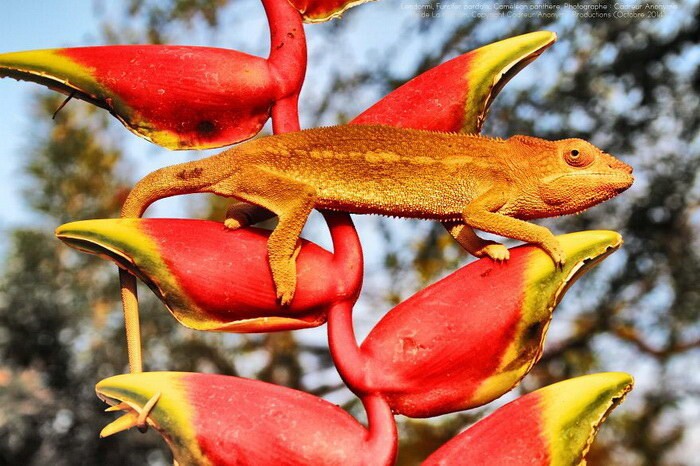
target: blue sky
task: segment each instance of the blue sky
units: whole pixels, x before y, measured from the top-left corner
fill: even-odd
[[[75,45],[94,44],[99,36],[98,25],[93,16],[93,0],[73,0],[69,2],[58,0],[26,0],[24,1],[3,2],[3,13],[0,17],[0,52],[5,52]],[[35,84],[19,82],[6,78],[0,80],[0,156],[3,162],[0,166],[0,196],[3,200],[4,207],[0,216],[0,228],[5,230],[13,226],[28,221],[21,200],[21,172],[22,154],[26,149],[28,142],[26,135],[31,123],[31,117],[26,110],[30,103],[30,96],[40,88]]]

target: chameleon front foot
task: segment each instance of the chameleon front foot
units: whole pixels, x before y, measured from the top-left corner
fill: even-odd
[[[564,251],[559,242],[556,238],[552,237],[551,239],[540,244],[539,245],[550,257],[553,261],[557,269],[563,269],[565,262],[565,255]]]
[[[508,260],[510,256],[509,250],[502,244],[494,242],[486,245],[477,251],[475,251],[475,256],[480,258],[485,257],[490,258],[495,261],[500,262]]]

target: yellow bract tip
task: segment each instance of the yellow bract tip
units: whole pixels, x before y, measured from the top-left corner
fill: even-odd
[[[540,390],[544,434],[549,441],[551,464],[581,464],[594,438],[598,428],[613,408],[622,401],[633,385],[633,379],[631,375],[619,372],[607,372],[579,377],[561,382],[544,388]]]
[[[130,411],[125,414],[109,424],[102,429],[100,433],[100,438],[104,438],[129,429],[136,426],[138,421],[138,414],[134,411]]]

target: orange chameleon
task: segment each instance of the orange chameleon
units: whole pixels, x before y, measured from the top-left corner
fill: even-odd
[[[256,139],[208,158],[160,169],[144,177],[129,194],[122,211],[123,217],[140,217],[150,204],[160,199],[177,195],[206,192],[233,198],[268,210],[279,216],[279,223],[268,241],[269,262],[281,304],[290,304],[296,285],[295,253],[299,236],[312,208],[438,220],[467,251],[478,257],[506,260],[510,256],[504,245],[477,237],[473,228],[539,245],[559,265],[565,260],[561,246],[548,229],[524,220],[577,213],[615,196],[630,187],[633,181],[632,168],[584,140],[570,139],[551,141],[525,136],[514,136],[506,140],[473,135],[406,129],[384,126],[345,125],[307,130]],[[236,203],[229,212],[226,227],[236,228],[244,225],[249,205]]]

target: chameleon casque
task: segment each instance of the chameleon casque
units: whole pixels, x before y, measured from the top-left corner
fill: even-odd
[[[540,245],[559,266],[565,261],[561,247],[549,229],[524,220],[578,213],[615,196],[630,187],[633,181],[632,168],[584,140],[570,139],[551,141],[525,136],[513,136],[506,140],[473,135],[406,129],[384,126],[347,125],[314,129],[259,138],[205,159],[162,168],[144,177],[129,194],[122,211],[123,217],[140,217],[150,204],[160,199],[177,195],[206,192],[233,198],[269,210],[280,218],[268,242],[269,262],[281,304],[290,304],[296,287],[295,253],[299,236],[310,212],[313,208],[437,220],[441,222],[465,250],[478,257],[506,260],[509,256],[505,245],[482,239],[475,234],[475,229]],[[231,229],[242,225],[247,204],[235,204],[225,224]]]

